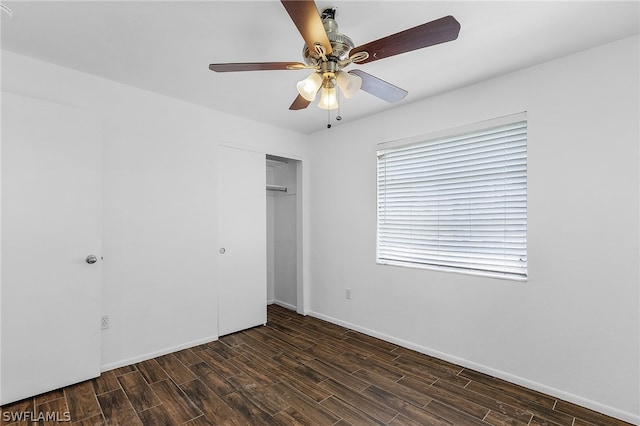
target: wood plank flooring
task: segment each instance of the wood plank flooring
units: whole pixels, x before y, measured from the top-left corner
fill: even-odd
[[[268,324],[221,338],[217,341],[106,372],[98,378],[2,407],[0,419],[3,425],[31,424],[27,422],[10,422],[22,412],[42,420],[34,424],[67,424],[82,425],[190,425],[258,425],[262,424],[357,425],[549,425],[576,426],[629,424],[555,398],[310,317],[306,317],[272,304],[268,310]]]

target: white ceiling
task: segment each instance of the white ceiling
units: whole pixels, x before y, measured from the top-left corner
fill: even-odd
[[[111,1],[1,1],[14,12],[11,20],[2,19],[2,48],[228,113],[307,134],[326,128],[327,112],[312,104],[304,111],[289,111],[288,107],[297,95],[295,83],[308,75],[309,71],[269,71],[217,73],[208,70],[208,63],[282,61],[301,61],[302,39],[279,1]],[[362,65],[354,66],[407,90],[409,95],[398,104],[389,104],[365,92],[359,92],[354,98],[341,102],[342,123],[463,86],[639,33],[640,1],[586,1],[497,1],[364,1],[318,0],[317,7],[336,6],[340,31],[351,37],[356,46],[447,15],[452,15],[462,24],[458,40]]]

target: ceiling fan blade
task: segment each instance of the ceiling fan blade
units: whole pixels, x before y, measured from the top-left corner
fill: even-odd
[[[258,62],[256,63],[233,63],[211,64],[209,65],[209,69],[213,71],[220,72],[249,71],[268,70],[278,70],[303,69],[306,65],[298,62]]]
[[[353,48],[348,55],[352,56],[356,53],[361,52],[367,52],[370,57],[357,63],[362,64],[438,44],[454,40],[458,37],[460,26],[459,22],[451,16],[447,16],[397,33]]]
[[[361,89],[377,97],[390,103],[398,102],[403,99],[408,93],[407,91],[360,70],[351,70],[349,74],[358,75],[362,80]]]
[[[289,108],[291,110],[299,110],[307,108],[311,101],[309,101],[304,98],[300,95],[298,95],[296,99],[294,101]]]
[[[314,0],[280,0],[287,11],[303,38],[310,52],[314,52],[314,44],[319,43],[325,48],[327,56],[332,52],[332,48],[316,6]]]

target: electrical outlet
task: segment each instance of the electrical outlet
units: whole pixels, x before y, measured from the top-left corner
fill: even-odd
[[[109,329],[110,321],[109,315],[102,315],[101,318],[101,328],[102,330]]]
[[[351,288],[346,288],[345,291],[345,295],[346,299],[351,299]]]

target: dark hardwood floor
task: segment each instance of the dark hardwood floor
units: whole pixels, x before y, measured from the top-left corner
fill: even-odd
[[[41,418],[40,424],[58,424],[43,419],[69,421],[75,425],[248,425],[271,424],[356,425],[556,425],[575,426],[628,424],[561,400],[310,317],[304,317],[273,304],[268,310],[268,324],[221,338],[217,341],[106,372],[98,378],[2,407],[2,424],[29,424],[6,421],[22,412]]]

